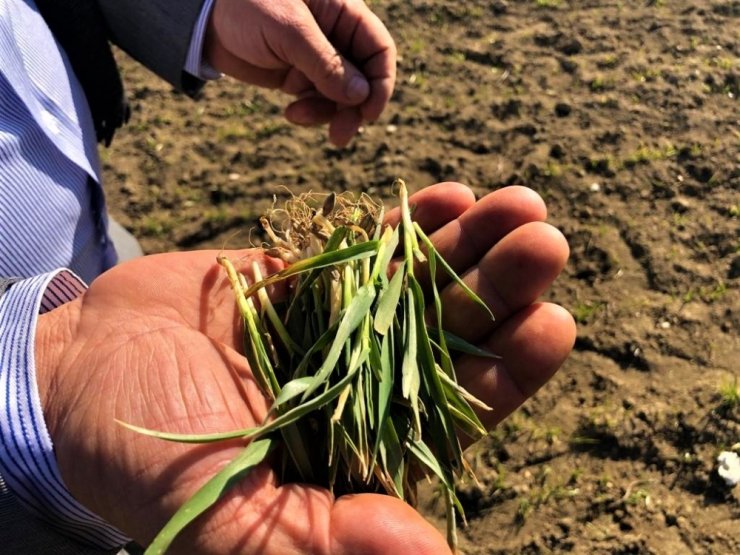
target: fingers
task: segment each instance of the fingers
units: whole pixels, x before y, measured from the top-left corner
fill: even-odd
[[[361,19],[364,23],[358,26],[352,34],[352,39],[350,50],[352,58],[358,65],[370,84],[370,95],[360,107],[363,121],[375,121],[380,115],[390,100],[395,85],[397,52],[395,44],[388,31],[378,17],[368,9],[364,2],[357,2],[363,11]]]
[[[489,315],[471,300],[462,288],[455,283],[449,285],[442,291],[441,298],[444,306],[443,321],[445,329],[472,342],[476,342],[487,335],[513,313],[537,300],[549,287],[565,266],[569,253],[568,244],[561,232],[544,222],[529,222],[516,228],[505,236],[486,253],[477,264],[462,276],[464,282],[477,293],[494,314],[496,321],[492,321]]]
[[[175,550],[186,546],[182,553],[264,553],[268,555],[281,555],[287,553],[309,553],[333,555],[385,555],[389,553],[404,553],[424,555],[449,555],[450,551],[443,536],[416,511],[402,500],[379,494],[350,495],[334,500],[330,492],[322,488],[293,483],[276,487],[264,467],[258,467],[220,501],[215,511],[196,521],[178,538]]]
[[[247,474],[220,502],[215,509],[196,522],[178,538],[178,546],[187,546],[180,553],[237,554],[253,554],[276,555],[304,553],[309,554],[331,554],[329,526],[333,497],[327,489],[299,484],[292,484],[276,487],[272,480],[264,479],[263,474],[275,475],[261,466]]]
[[[313,126],[325,124],[330,122],[337,112],[337,108],[336,103],[314,93],[304,96],[293,102],[286,107],[284,115],[288,121],[294,124],[304,126]]]
[[[430,236],[437,250],[458,274],[462,274],[479,261],[490,248],[511,231],[529,222],[544,221],[547,215],[545,204],[539,195],[528,187],[510,186],[493,192],[485,196],[458,218],[450,221],[443,227]],[[416,268],[416,275],[422,284],[429,284],[428,267],[425,263]],[[438,272],[438,285],[443,285],[450,280],[444,273]]]
[[[308,21],[301,27],[299,35],[294,36],[295,47],[286,52],[296,70],[283,86],[283,90],[305,96],[286,108],[286,118],[291,122],[302,125],[316,125],[329,123],[329,140],[338,147],[346,146],[365,121],[373,121],[378,118],[389,101],[395,82],[396,69],[395,65],[396,53],[395,45],[386,28],[364,3],[349,0],[341,3],[318,3],[312,6],[315,27]],[[343,4],[340,10],[336,4]]]
[[[502,323],[482,346],[501,356],[501,360],[495,360],[464,355],[456,364],[458,383],[494,409],[479,414],[484,425],[491,428],[505,418],[548,381],[560,367],[572,349],[576,335],[576,327],[572,317],[562,306],[546,303],[527,306]]]
[[[362,123],[362,116],[359,110],[355,108],[350,107],[348,108],[340,109],[332,119],[329,128],[329,138],[332,143],[339,147],[345,147],[357,133]]]
[[[290,0],[277,0],[273,2],[217,2],[210,20],[203,54],[213,67],[242,81],[270,88],[277,88],[301,98],[286,109],[287,120],[300,125],[317,125],[330,123],[329,139],[338,146],[345,146],[358,131],[363,122],[377,119],[390,99],[396,79],[396,47],[386,27],[361,0],[333,0],[325,2],[298,2]]]
[[[438,555],[451,553],[442,535],[416,511],[402,500],[379,494],[362,494],[345,496],[335,500],[328,490],[314,486],[292,483],[276,487],[273,473],[261,466],[249,474],[219,502],[216,509],[195,522],[178,538],[176,547],[189,546],[187,553],[264,553],[268,555],[281,555],[287,553],[311,553],[333,555],[385,555],[389,553],[404,553],[424,555]]]
[[[348,105],[357,105],[366,100],[370,93],[370,85],[367,79],[359,69],[339,52],[329,39],[307,7],[301,3],[295,3],[295,13],[291,16],[293,20],[283,27],[284,37],[277,37],[274,47],[288,63],[304,74],[321,94],[333,101]]]
[[[398,499],[378,494],[361,494],[341,497],[335,503],[331,513],[331,555],[384,555],[390,553],[428,555],[450,554],[445,540],[439,532],[407,504]]]
[[[287,107],[285,113],[286,119],[292,123],[305,126],[311,126],[329,123],[329,140],[339,148],[346,146],[358,132],[363,120],[361,112],[358,108],[353,107],[337,108],[335,103],[324,98],[320,97],[309,96],[298,100]]]
[[[352,61],[361,71],[369,83],[369,95],[360,107],[362,121],[373,121],[378,118],[389,101],[394,87],[396,75],[396,61],[397,53],[395,44],[386,27],[364,2],[356,0],[346,0],[337,2],[313,3],[312,10],[319,26],[339,52]]]
[[[209,63],[220,72],[231,76],[241,81],[261,87],[272,89],[279,88],[284,88],[284,84],[287,78],[288,70],[284,69],[263,68],[246,61],[241,57],[234,54],[224,48],[219,48],[211,47]]]

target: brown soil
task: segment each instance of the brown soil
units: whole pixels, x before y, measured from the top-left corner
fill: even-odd
[[[565,232],[573,252],[569,266],[547,297],[571,309],[580,326],[575,351],[556,378],[522,409],[469,454],[483,487],[460,486],[470,525],[461,535],[461,550],[467,554],[572,552],[579,553],[740,553],[740,486],[730,490],[716,474],[716,455],[740,441],[739,361],[740,355],[740,228],[740,136],[738,124],[740,5],[737,0],[507,0],[378,0],[371,2],[397,39],[401,56],[398,91],[381,122],[371,125],[345,151],[330,147],[323,130],[291,128],[280,116],[285,97],[224,81],[207,86],[199,103],[189,100],[121,56],[134,113],[132,122],[103,156],[111,213],[140,238],[146,251],[244,245],[256,217],[287,191],[356,189],[385,197],[396,175],[416,189],[440,180],[462,180],[480,194],[513,183],[530,185],[548,201],[551,221]],[[429,494],[422,510],[442,528],[441,509]]]

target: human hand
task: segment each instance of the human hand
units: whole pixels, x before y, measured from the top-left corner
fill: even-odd
[[[130,432],[114,423],[115,418],[150,428],[179,433],[204,433],[249,427],[261,422],[268,408],[242,357],[238,318],[229,285],[215,261],[216,251],[149,256],[117,267],[97,279],[83,297],[40,317],[37,333],[37,375],[42,403],[63,479],[76,499],[143,544],[148,543],[178,507],[243,448],[238,441],[197,446],[166,442]],[[499,319],[492,325],[481,312],[476,326],[474,309],[453,286],[443,291],[449,330],[504,356],[501,361],[464,357],[455,363],[461,384],[496,410],[486,423],[492,426],[532,394],[556,371],[573,346],[574,320],[559,306],[534,302],[564,266],[568,248],[560,232],[544,223],[544,202],[528,188],[506,188],[476,202],[468,189],[458,184],[443,184],[425,189],[410,199],[417,206],[414,217],[426,228],[444,256],[493,309]],[[173,553],[448,553],[444,538],[407,504],[385,495],[363,494],[334,498],[326,489],[300,484],[279,484],[271,467],[262,464],[238,484],[213,509],[188,526],[173,546]],[[281,264],[252,250],[228,255],[247,269],[255,259],[263,265],[263,274],[275,272]]]
[[[363,122],[377,120],[392,95],[395,80],[396,47],[384,25],[362,0],[216,0],[209,23],[204,46],[205,59],[216,69],[250,84],[279,89],[298,98],[287,107],[285,115],[288,120],[298,125],[317,125],[329,123],[329,139],[338,146],[345,146],[356,133]]]

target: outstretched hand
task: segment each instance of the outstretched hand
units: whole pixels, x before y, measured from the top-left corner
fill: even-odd
[[[205,59],[216,69],[248,83],[281,90],[299,98],[287,107],[285,114],[289,121],[302,125],[317,125],[329,123],[329,139],[338,146],[346,145],[364,122],[377,120],[392,94],[395,80],[396,49],[393,40],[384,25],[362,0],[216,0],[209,24],[205,42]]]
[[[243,449],[239,441],[197,446],[166,442],[137,434],[115,424],[114,419],[176,433],[208,433],[249,427],[260,424],[268,408],[242,355],[237,313],[228,282],[217,264],[215,250],[150,256],[121,265],[99,277],[82,297],[40,317],[36,345],[38,387],[62,477],[75,498],[145,546],[185,500]],[[572,318],[562,307],[536,301],[563,268],[569,251],[563,235],[545,222],[545,205],[535,192],[518,186],[499,190],[476,202],[469,188],[448,182],[430,187],[411,197],[415,218],[427,231],[441,253],[493,310],[498,319],[493,323],[454,285],[447,284],[443,293],[447,329],[502,356],[501,361],[464,356],[455,364],[462,385],[496,410],[482,417],[487,425],[494,426],[552,377],[572,348],[576,330]],[[404,502],[379,494],[358,494],[335,499],[327,489],[301,484],[280,484],[273,469],[266,464],[254,470],[211,510],[190,525],[173,545],[173,553],[380,553],[448,553],[444,537]],[[257,259],[266,275],[280,268],[281,263],[252,250],[227,255],[246,269]]]

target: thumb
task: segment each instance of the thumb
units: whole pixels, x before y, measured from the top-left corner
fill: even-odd
[[[283,52],[286,61],[306,76],[323,96],[340,104],[351,106],[359,105],[370,95],[370,85],[365,76],[333,46],[306,6],[302,6],[306,13],[301,16],[300,24],[289,25],[288,32],[284,35]]]
[[[439,532],[417,512],[403,501],[388,496],[376,494],[345,495],[336,500],[331,512],[331,554],[336,555],[384,555],[389,553],[427,555],[450,555],[450,551],[445,540]]]

